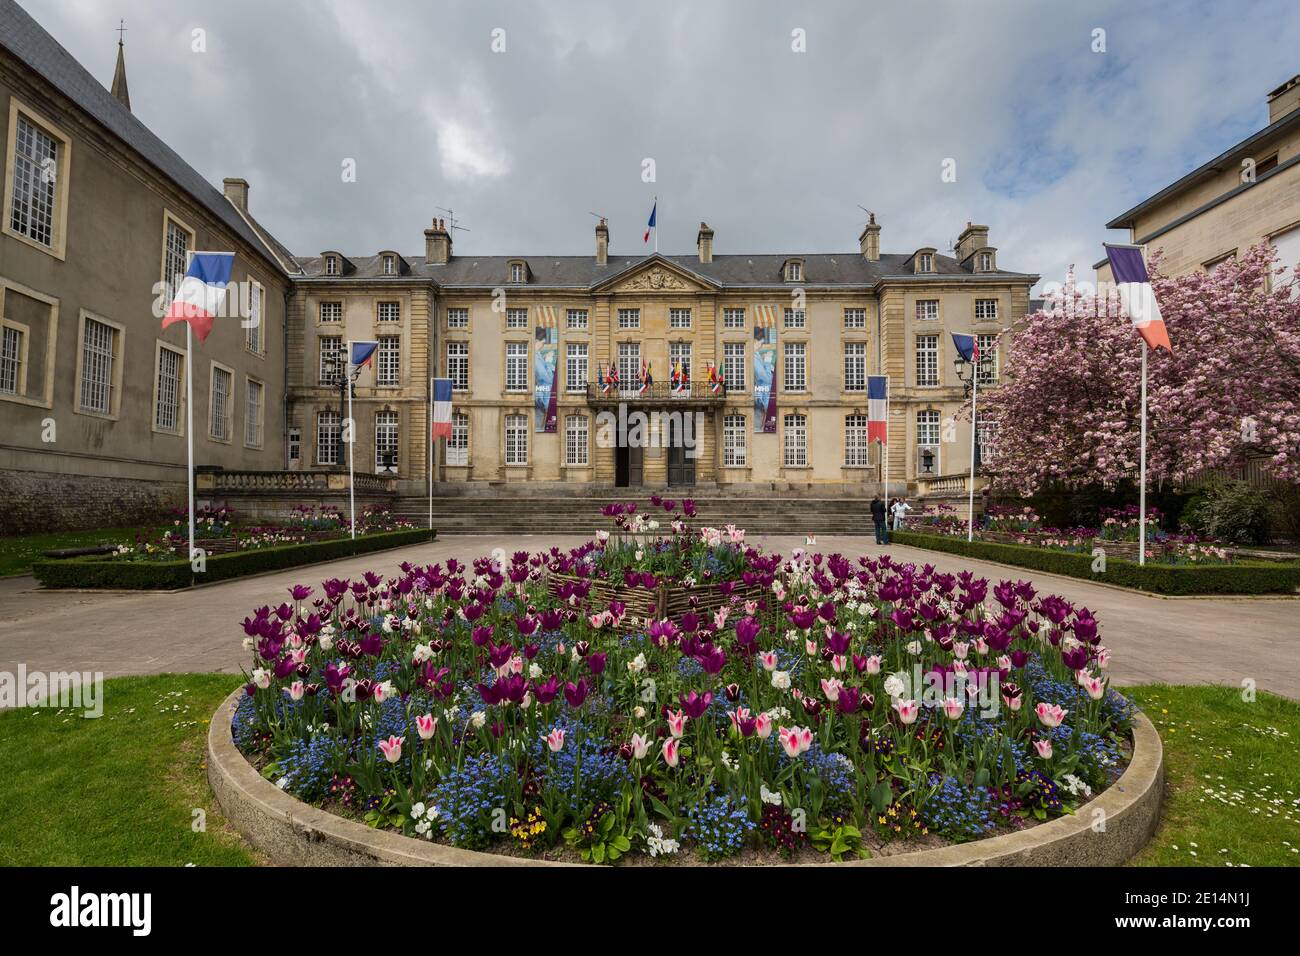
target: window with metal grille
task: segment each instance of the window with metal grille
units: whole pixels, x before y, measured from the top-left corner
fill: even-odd
[[[451,435],[446,444],[446,465],[465,467],[468,463],[469,433],[469,418],[466,413],[456,412],[451,415]]]
[[[745,327],[745,309],[742,307],[738,308],[725,308],[723,311],[723,327],[729,329],[741,329]]]
[[[505,464],[510,465],[526,465],[528,458],[528,440],[527,419],[525,415],[512,414],[505,417]]]
[[[916,301],[916,319],[919,321],[927,321],[938,320],[939,316],[939,300],[928,299]]]
[[[401,318],[401,308],[400,301],[382,301],[377,303],[377,320],[380,322],[400,322]]]
[[[866,320],[866,310],[862,308],[844,308],[844,328],[849,329],[861,329],[865,328]]]
[[[7,325],[3,329],[0,338],[0,393],[17,394],[22,380],[22,369],[23,333],[20,329]]]
[[[747,461],[746,440],[747,429],[746,424],[746,416],[738,414],[732,414],[724,417],[723,452],[723,462],[725,466],[745,466]]]
[[[230,437],[230,426],[231,372],[218,367],[212,368],[210,415],[210,438],[225,441]]]
[[[10,227],[17,233],[46,246],[53,246],[53,236],[59,143],[20,114],[16,119]]]
[[[980,463],[985,465],[994,458],[996,451],[997,423],[977,415],[976,422],[976,437]]]
[[[998,316],[998,299],[975,299],[975,320],[997,320]]]
[[[343,339],[339,336],[321,336],[318,341],[319,345],[318,383],[322,385],[331,385],[337,382],[343,371],[340,364],[343,358]]]
[[[692,342],[671,342],[669,349],[669,376],[679,363],[683,373],[689,380],[692,370]]]
[[[528,390],[528,344],[521,342],[506,343],[506,386],[508,392],[524,392]]]
[[[620,383],[619,388],[621,393],[625,395],[635,395],[639,386],[640,343],[618,343],[618,372]]]
[[[936,410],[922,410],[917,412],[916,421],[916,441],[918,446],[938,446],[940,437],[940,413]]]
[[[447,326],[452,329],[467,328],[469,324],[469,308],[449,308],[447,311]]]
[[[323,410],[317,414],[317,463],[323,465],[336,465],[340,463],[341,426],[339,413],[331,410]]]
[[[807,465],[807,435],[806,416],[796,413],[784,415],[784,464],[788,467],[799,467]]]
[[[589,462],[588,418],[581,415],[566,416],[566,464],[576,466],[586,466]]]
[[[857,392],[865,391],[866,385],[866,343],[845,343],[844,350],[844,391]]]
[[[742,342],[728,342],[723,344],[724,354],[724,359],[722,372],[727,392],[742,392],[746,386],[746,345]]]
[[[853,467],[869,465],[868,418],[863,414],[851,414],[846,416],[845,422],[844,455],[844,465]]]
[[[691,328],[692,314],[692,310],[688,308],[673,308],[669,310],[669,324],[670,328],[679,329],[687,329]]]
[[[260,448],[263,443],[263,427],[264,387],[262,383],[251,378],[246,380],[245,436],[244,442],[247,447],[254,448]]]
[[[588,379],[588,345],[584,343],[567,343],[566,348],[566,390],[570,392],[585,392]]]
[[[447,377],[452,380],[454,390],[464,391],[468,389],[469,373],[469,347],[467,342],[447,342]]]
[[[342,303],[335,301],[329,301],[327,302],[321,302],[319,306],[319,320],[322,322],[342,322]]]
[[[180,433],[181,383],[184,357],[183,353],[161,346],[158,351],[157,390],[155,413],[155,426],[158,430],[176,433]]]
[[[784,328],[789,329],[803,329],[806,325],[806,312],[804,309],[784,308]]]
[[[982,334],[976,336],[980,357],[978,365],[978,385],[983,386],[990,386],[996,384],[998,380],[999,344],[999,336],[995,334]]]
[[[640,312],[639,308],[620,308],[618,311],[618,327],[621,329],[635,329],[640,327]]]
[[[938,359],[938,351],[939,335],[922,335],[916,337],[916,382],[918,386],[939,386]]]
[[[115,358],[117,331],[114,327],[87,317],[84,323],[82,347],[82,361],[79,406],[81,410],[107,415],[112,412],[113,367]]]
[[[525,308],[512,308],[506,310],[506,328],[511,329],[520,329],[527,328],[528,322],[528,310]]]
[[[401,340],[399,336],[380,336],[378,340],[378,344],[376,364],[376,385],[381,386],[397,386],[400,382],[400,346]]]
[[[375,420],[375,473],[380,474],[398,474],[399,425],[399,413],[391,410],[376,411]]]
[[[784,354],[783,389],[788,392],[800,392],[805,390],[807,385],[806,364],[806,343],[786,342],[784,348]]]
[[[245,328],[246,346],[250,351],[260,355],[263,351],[263,342],[262,289],[260,285],[249,280],[249,314],[244,320],[247,324]]]
[[[588,327],[588,310],[584,309],[568,309],[566,315],[566,328],[572,330],[586,330]]]
[[[173,220],[168,219],[165,248],[164,279],[169,285],[173,296],[178,289],[188,267],[187,256],[191,239],[189,232]]]

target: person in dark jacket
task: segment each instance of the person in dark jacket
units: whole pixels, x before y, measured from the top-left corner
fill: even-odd
[[[888,534],[886,522],[886,509],[880,498],[876,495],[870,503],[870,509],[874,525],[876,543],[880,545],[888,544]]]

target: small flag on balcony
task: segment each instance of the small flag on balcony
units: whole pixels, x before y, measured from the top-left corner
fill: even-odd
[[[619,377],[616,366],[612,362],[609,368],[605,380],[606,385],[604,391],[607,393],[619,384]]]
[[[978,344],[975,336],[955,333],[951,333],[954,345],[962,359],[967,362],[974,363],[978,362],[980,358]]]
[[[641,364],[639,394],[644,394],[652,386],[653,382],[652,372],[648,363],[643,360]]]
[[[162,321],[161,328],[165,329],[177,322],[186,321],[202,343],[209,336],[215,317],[221,312],[231,275],[234,257],[234,252],[194,252],[191,257],[187,270]]]
[[[433,378],[431,439],[435,441],[440,438],[450,439],[452,433],[451,422],[452,398],[453,384],[451,378]]]
[[[712,393],[717,394],[720,390],[723,383],[723,379],[714,365],[710,362],[707,367],[707,380]]]
[[[379,345],[379,341],[353,341],[351,345],[350,363],[353,367],[360,368],[371,363],[377,351]]]
[[[888,437],[888,376],[868,376],[867,382],[868,390],[868,441],[877,441],[887,445]]]
[[[1104,244],[1115,283],[1123,305],[1134,327],[1150,348],[1165,348],[1172,353],[1170,340],[1153,290],[1140,246]]]

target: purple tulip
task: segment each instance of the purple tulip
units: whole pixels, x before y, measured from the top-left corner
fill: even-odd
[[[688,694],[678,695],[684,713],[693,719],[697,719],[702,716],[712,702],[712,694],[706,691],[702,696],[693,690]]]

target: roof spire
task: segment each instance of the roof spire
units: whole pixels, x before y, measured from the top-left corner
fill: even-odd
[[[120,20],[119,29],[119,41],[116,65],[111,87],[111,93],[117,99],[130,111],[130,104],[128,87],[125,69],[123,35],[126,30],[124,20]]]

